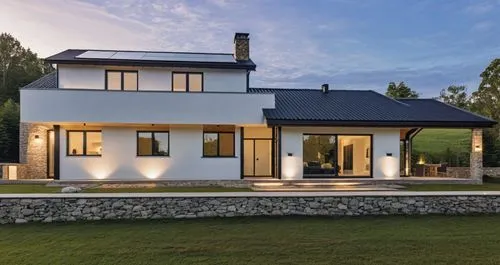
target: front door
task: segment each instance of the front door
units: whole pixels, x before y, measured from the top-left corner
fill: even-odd
[[[272,139],[244,139],[244,177],[272,177]]]

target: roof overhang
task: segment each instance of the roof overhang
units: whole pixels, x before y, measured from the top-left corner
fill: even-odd
[[[129,66],[154,67],[177,67],[204,68],[227,69],[242,69],[254,71],[256,69],[256,65],[250,60],[244,63],[200,62],[172,61],[158,61],[136,60],[128,60],[90,59],[76,59],[66,60],[48,59],[44,61],[53,64],[63,64],[86,65],[106,65]]]
[[[447,121],[377,121],[373,120],[367,121],[345,121],[333,120],[335,121],[327,120],[295,120],[273,119],[266,119],[268,125],[275,126],[335,126],[358,127],[408,127],[431,128],[487,128],[492,127],[498,123],[493,121],[489,122],[476,122],[464,121],[460,122],[454,121],[453,122]]]

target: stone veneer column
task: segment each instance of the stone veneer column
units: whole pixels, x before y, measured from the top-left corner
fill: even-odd
[[[472,142],[470,157],[470,178],[482,182],[483,170],[483,152],[482,133],[482,129],[474,128],[472,131],[471,144]]]
[[[18,179],[40,179],[47,178],[47,140],[48,142],[47,132],[48,128],[46,126],[27,123],[20,123],[19,142],[19,146],[20,156],[19,160],[22,165],[18,169]]]

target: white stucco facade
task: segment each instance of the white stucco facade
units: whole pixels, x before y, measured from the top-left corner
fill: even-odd
[[[90,66],[68,65],[58,65],[58,77],[59,87],[63,89],[78,89],[101,90],[105,90],[105,70],[133,70],[138,71],[138,91],[172,91],[172,72],[198,72],[203,73],[204,92],[246,92],[247,84],[247,70],[217,69],[189,68],[170,68],[148,67],[127,67],[105,66]]]
[[[106,127],[100,128],[102,132],[102,155],[97,157],[87,156],[67,156],[66,129],[61,129],[60,180],[122,180],[126,181],[133,180],[223,180],[240,179],[240,133],[238,127],[235,132],[235,157],[213,158],[202,157],[203,153],[203,126],[191,126],[189,127],[173,127],[169,128],[170,137],[169,142],[169,156],[161,157],[137,156],[136,128],[126,127]]]
[[[281,179],[296,180],[303,179],[303,134],[328,134],[351,135],[373,135],[372,141],[373,154],[371,167],[372,167],[373,178],[380,179],[390,179],[399,178],[400,128],[355,128],[333,127],[283,127],[281,139],[281,157],[282,161],[281,170],[282,172]],[[388,153],[392,156],[387,156]]]
[[[21,90],[21,121],[33,123],[41,122],[60,123],[67,122],[90,123],[138,123],[171,124],[264,124],[263,108],[274,108],[274,94],[257,94],[216,92],[190,93],[140,91],[70,90],[30,90]]]

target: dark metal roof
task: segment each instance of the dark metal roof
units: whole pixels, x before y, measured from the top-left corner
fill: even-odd
[[[322,90],[302,89],[256,88],[250,88],[249,93],[275,93],[275,109],[265,109],[264,114],[269,125],[301,125],[362,126],[395,127],[462,127],[466,128],[475,127],[490,127],[497,123],[492,120],[454,107],[433,99],[408,99],[396,100],[370,90],[331,90],[327,93],[320,92]]]
[[[23,88],[27,88],[46,89],[57,88],[57,73],[58,72],[54,71],[38,79],[23,87]]]
[[[218,61],[212,62],[204,60],[205,61],[195,61],[191,60],[187,61],[181,58],[177,60],[165,60],[136,59],[138,58],[130,59],[96,58],[85,58],[77,57],[87,52],[91,51],[100,52],[126,52],[155,54],[153,53],[164,54],[179,55],[180,58],[183,55],[198,55],[202,56],[219,55],[229,55],[231,54],[211,53],[200,53],[178,52],[164,52],[142,51],[109,50],[71,49],[69,49],[44,59],[47,62],[57,64],[75,64],[98,65],[109,65],[132,66],[143,66],[166,67],[187,67],[206,68],[229,69],[240,69],[255,70],[257,65],[250,59],[246,61],[236,60],[232,62],[227,62]]]

